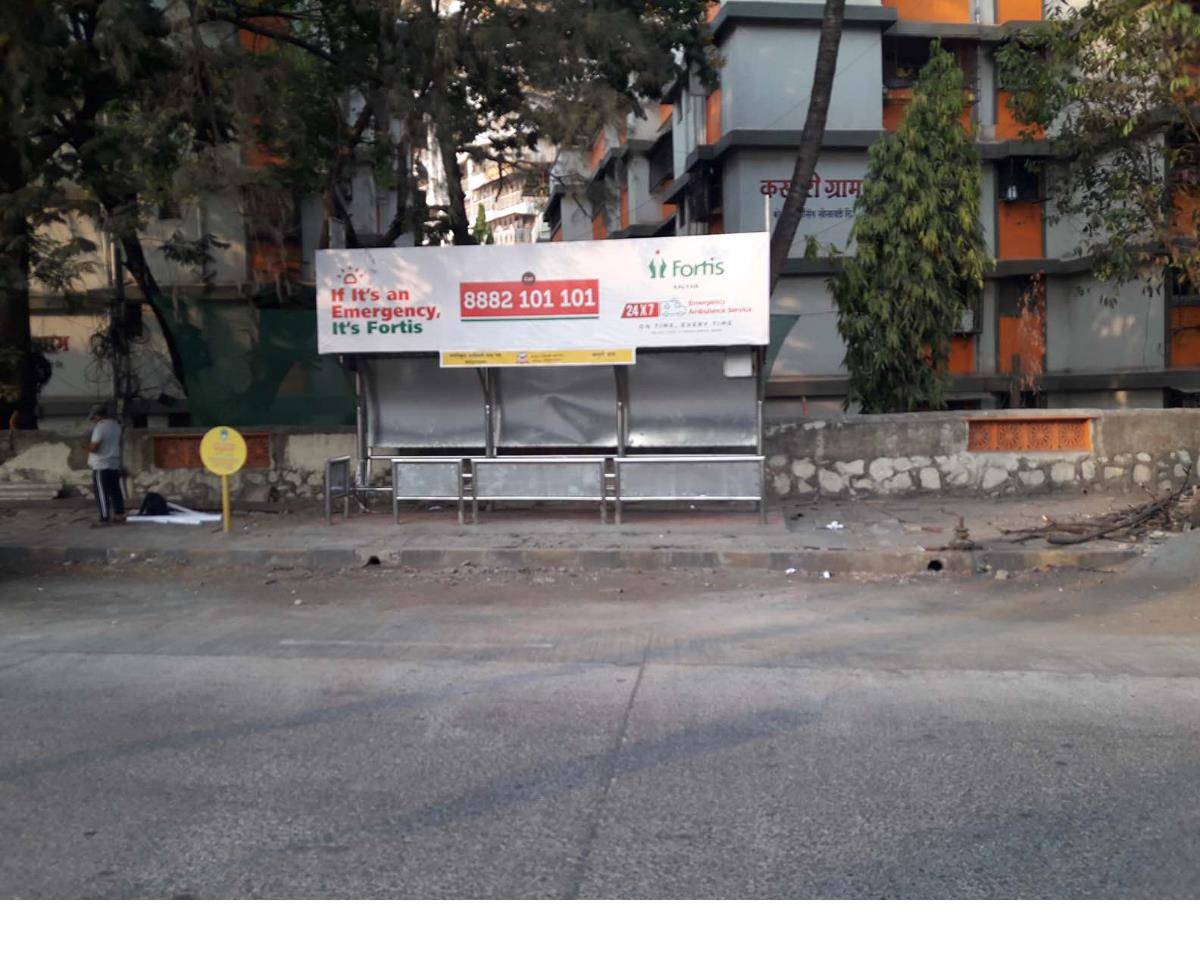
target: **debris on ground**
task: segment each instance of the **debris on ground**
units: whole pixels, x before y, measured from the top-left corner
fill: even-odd
[[[976,550],[980,547],[971,537],[964,518],[960,516],[950,541],[947,545],[930,547],[926,548],[927,551],[969,551]]]
[[[1044,516],[1041,527],[1002,530],[1007,541],[1017,543],[1042,538],[1049,544],[1062,546],[1080,544],[1098,539],[1136,541],[1148,535],[1158,540],[1165,532],[1190,530],[1193,523],[1193,512],[1198,504],[1197,488],[1190,483],[1191,467],[1179,489],[1160,496],[1152,496],[1151,501],[1095,516],[1090,515],[1071,521],[1056,521]]]

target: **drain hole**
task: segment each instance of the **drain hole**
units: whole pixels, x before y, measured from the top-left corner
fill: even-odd
[[[927,565],[927,571],[934,572],[941,572],[944,568],[944,563],[939,559],[932,559]]]
[[[368,557],[366,562],[366,566],[377,566],[381,565],[381,559],[376,555],[372,555]]]

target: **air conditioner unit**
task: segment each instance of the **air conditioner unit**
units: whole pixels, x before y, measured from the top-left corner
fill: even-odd
[[[980,332],[980,326],[976,315],[976,311],[968,309],[963,314],[962,318],[955,326],[953,331],[955,335],[972,335]]]

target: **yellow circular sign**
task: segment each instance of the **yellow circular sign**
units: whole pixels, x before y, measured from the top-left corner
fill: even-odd
[[[237,430],[226,426],[219,426],[211,429],[203,436],[199,449],[202,462],[208,470],[217,475],[226,476],[236,473],[244,466],[247,456],[247,448],[244,438]]]

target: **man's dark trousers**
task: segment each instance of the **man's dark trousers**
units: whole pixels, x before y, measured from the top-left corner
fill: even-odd
[[[110,521],[114,516],[123,517],[125,513],[125,505],[121,485],[119,469],[98,469],[93,471],[93,485],[101,521]]]

